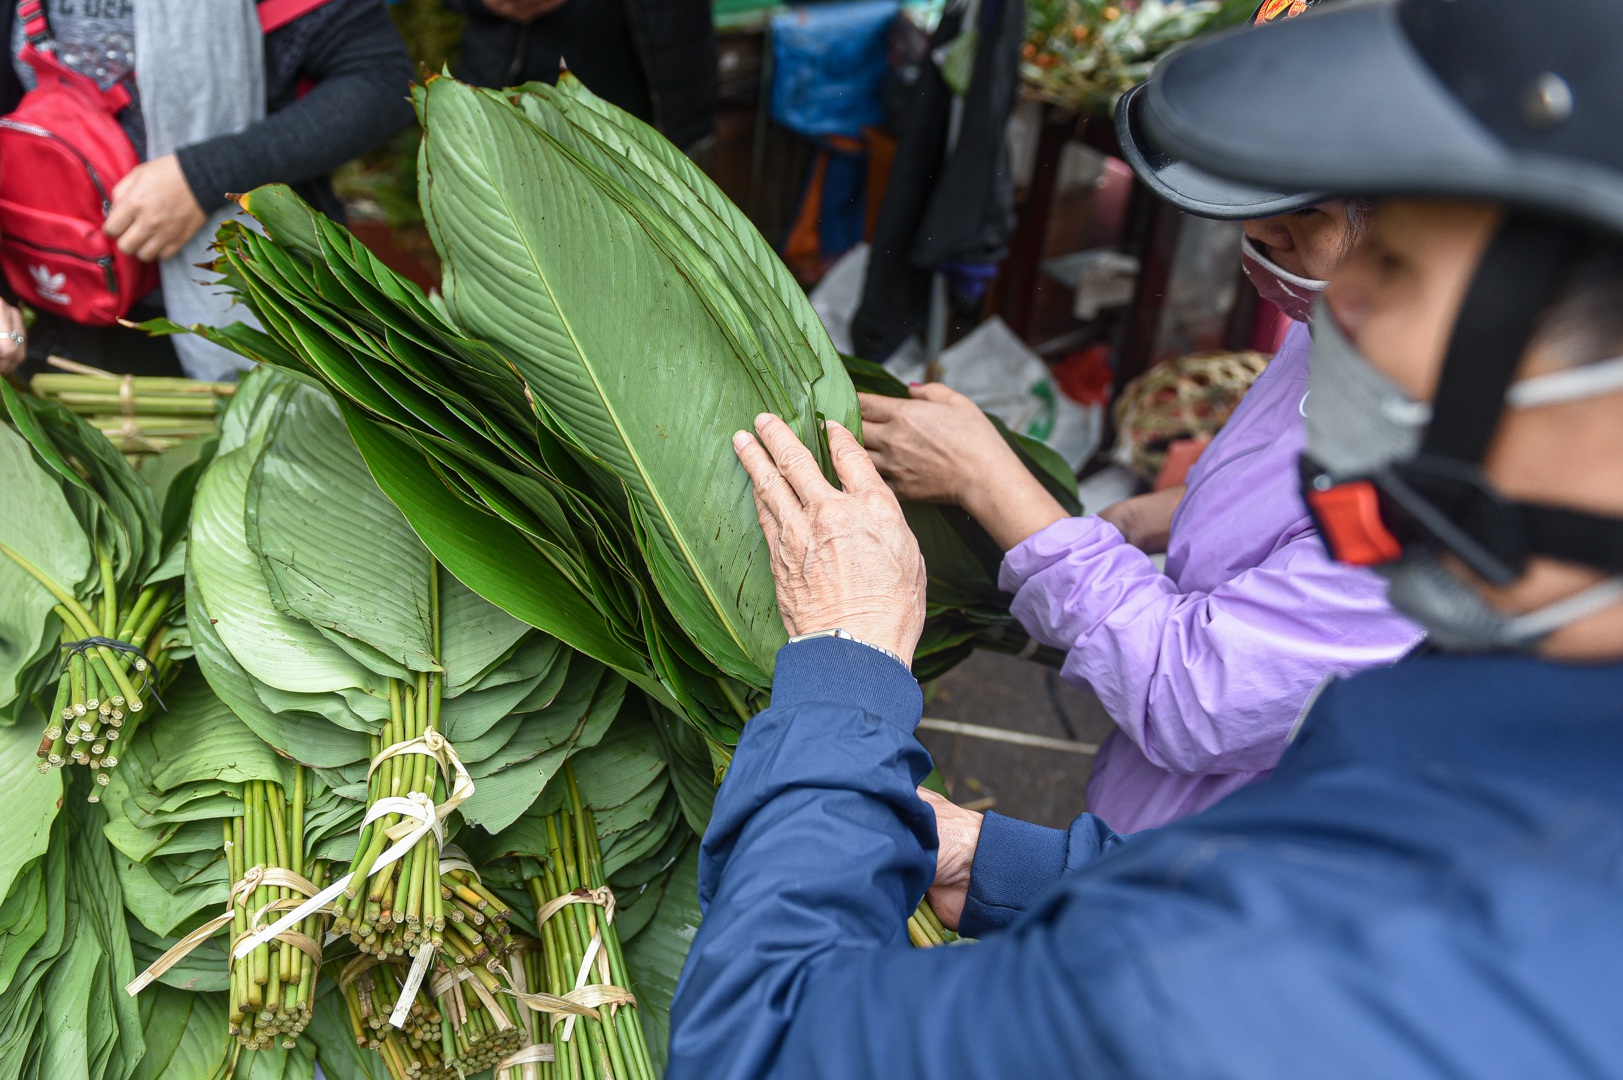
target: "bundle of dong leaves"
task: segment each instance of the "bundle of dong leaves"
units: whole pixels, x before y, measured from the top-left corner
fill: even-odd
[[[695,830],[708,817],[712,766],[695,734],[603,666],[488,604],[443,571],[372,481],[328,393],[266,368],[245,376],[217,442],[159,454],[137,476],[120,456],[80,458],[85,447],[112,449],[83,420],[63,419],[63,460],[91,491],[132,490],[165,507],[184,490],[192,513],[180,515],[186,622],[200,637],[152,707],[122,726],[117,767],[52,769],[29,719],[57,690],[48,670],[29,695],[4,699],[12,725],[0,728],[0,768],[10,796],[11,825],[0,848],[0,1076],[309,1077],[317,1060],[330,1078],[476,1075],[494,1066],[510,1077],[654,1077],[663,1054],[666,1011],[696,915]],[[0,542],[45,561],[36,533],[66,482],[22,434],[28,422],[0,424],[0,490],[28,498],[0,514]],[[308,897],[347,877],[358,885],[302,912]],[[11,419],[52,408],[47,402],[9,397]],[[18,566],[17,595],[50,589]],[[27,643],[56,628],[47,605]],[[99,609],[98,584],[82,588],[83,606]],[[70,511],[54,541],[71,549]],[[7,600],[8,618],[32,610]]]
[[[729,439],[762,410],[778,413],[827,461],[822,418],[859,430],[854,389],[905,394],[880,368],[837,357],[800,290],[743,216],[671,146],[573,81],[494,94],[438,78],[420,90],[424,210],[445,267],[445,298],[428,299],[283,188],[262,188],[242,200],[264,231],[222,229],[217,268],[261,325],[189,328],[265,364],[242,380],[214,440],[184,444],[131,468],[89,425],[59,406],[6,393],[0,443],[0,762],[16,810],[0,859],[0,1075],[220,1077],[386,1077],[646,1078],[658,1075],[673,989],[696,921],[696,840],[739,727],[767,702],[773,654],[784,638],[754,507]],[[998,552],[966,517],[934,507],[906,507],[931,571],[931,618],[916,670],[928,678],[979,645],[1021,647],[995,583]],[[1010,436],[1035,473],[1074,506],[1063,463]],[[909,928],[918,944],[940,941],[940,927],[923,911]]]
[[[424,131],[420,162],[423,211],[444,267],[444,299],[430,302],[339,228],[278,187],[258,189],[241,200],[265,233],[228,225],[220,234],[218,269],[264,328],[197,328],[212,339],[255,359],[304,374],[331,390],[374,477],[446,570],[490,602],[602,663],[693,724],[722,763],[743,722],[764,704],[783,627],[746,477],[730,453],[729,438],[763,411],[778,414],[827,462],[824,418],[861,432],[853,382],[804,295],[767,243],[720,191],[668,142],[567,77],[498,93],[435,77],[416,93]],[[963,514],[916,506],[909,513],[932,568],[932,625],[919,651],[918,674],[930,678],[980,644],[1023,646],[994,583],[1000,553]],[[1045,448],[1013,438],[1038,475],[1074,508],[1074,476]],[[866,390],[899,391],[880,368],[855,364]]]

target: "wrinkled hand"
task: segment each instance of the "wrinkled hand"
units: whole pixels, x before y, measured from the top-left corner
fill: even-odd
[[[493,14],[506,19],[523,24],[552,13],[562,7],[569,0],[483,0],[484,6]]]
[[[859,393],[865,440],[873,462],[900,498],[915,501],[955,503],[971,514],[1006,551],[1067,514],[1024,464],[989,419],[969,398],[938,383],[911,387],[911,400]]]
[[[1099,512],[1099,518],[1116,527],[1130,544],[1150,554],[1165,553],[1169,542],[1172,518],[1188,488],[1183,485],[1179,486],[1123,500]]]
[[[126,175],[111,191],[112,207],[103,230],[117,240],[120,250],[148,263],[172,257],[206,223],[207,217],[194,196],[175,155],[171,154],[141,164]]]
[[[918,788],[918,795],[935,811],[939,844],[935,881],[926,894],[931,907],[947,928],[956,931],[959,926],[984,815],[958,806],[942,796],[925,788]]]
[[[21,364],[26,355],[26,334],[21,310],[0,299],[0,375],[9,374]],[[22,342],[17,341],[11,334],[19,335],[23,338]]]
[[[783,421],[765,413],[755,423],[758,439],[739,431],[733,445],[752,481],[758,516],[767,541],[780,609],[789,634],[796,635],[838,628],[867,643],[889,649],[910,665],[924,621],[926,576],[922,555],[896,500],[853,435],[832,420],[827,426],[831,455],[844,492],[827,483],[815,459]]]

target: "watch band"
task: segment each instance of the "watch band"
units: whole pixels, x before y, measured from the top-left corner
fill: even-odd
[[[833,628],[789,637],[788,645],[815,639],[832,638],[850,641],[883,654],[910,671],[909,665],[896,653],[886,648],[858,638],[841,628]]]

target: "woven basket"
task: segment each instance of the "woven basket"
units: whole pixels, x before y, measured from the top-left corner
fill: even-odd
[[[1269,357],[1261,352],[1202,352],[1159,364],[1126,386],[1113,408],[1119,437],[1119,448],[1132,470],[1147,482],[1153,481],[1166,461],[1168,446],[1183,439],[1211,439],[1227,422],[1242,398],[1268,363]]]

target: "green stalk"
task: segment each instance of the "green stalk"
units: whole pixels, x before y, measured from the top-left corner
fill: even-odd
[[[223,848],[227,864],[228,879],[233,887],[241,879],[243,872],[240,854],[240,817],[222,820],[223,832]],[[229,991],[228,1010],[230,1034],[235,1035],[239,1034],[244,1021],[243,998],[240,975],[242,966],[241,961],[231,960],[229,966]],[[233,902],[230,941],[234,943],[247,928],[246,914],[240,905]]]
[[[102,636],[113,637],[117,629],[117,594],[116,581],[111,561],[99,547],[96,552],[102,587],[103,618],[100,624]]]
[[[140,591],[135,604],[126,611],[114,636],[120,640],[128,640],[135,627],[144,617],[146,612],[153,602],[157,587],[150,585]]]

